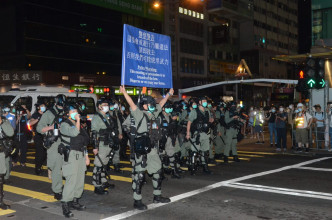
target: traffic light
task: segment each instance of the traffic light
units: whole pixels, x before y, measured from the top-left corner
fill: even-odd
[[[317,59],[316,62],[316,83],[317,81],[316,88],[319,89],[324,88],[326,83],[325,82],[325,60],[323,59]]]
[[[304,93],[302,92],[307,92],[309,88],[308,89],[307,81],[308,81],[306,73],[302,70],[304,69],[297,69],[298,77],[298,83],[296,87],[296,90],[299,92]]]
[[[325,87],[325,62],[323,59],[317,58],[308,58],[306,61],[306,70],[304,75],[306,76],[307,80],[306,80],[308,88],[313,89],[321,89]]]

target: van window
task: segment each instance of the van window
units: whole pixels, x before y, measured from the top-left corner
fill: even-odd
[[[38,96],[37,99],[37,103],[41,103],[45,104],[48,109],[52,108],[54,105],[54,98],[56,97],[48,96]]]
[[[15,97],[16,96],[8,95],[1,95],[0,98],[0,106],[8,105],[9,106],[11,102]]]
[[[95,103],[93,98],[83,97],[67,97],[68,101],[74,103],[75,103],[81,100],[85,102],[86,104],[87,110],[87,114],[95,114],[96,110],[95,107]]]

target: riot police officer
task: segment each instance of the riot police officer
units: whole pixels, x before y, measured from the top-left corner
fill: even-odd
[[[181,108],[182,106],[181,112],[179,116],[179,122],[180,130],[179,135],[178,137],[181,148],[181,163],[182,163],[186,160],[183,158],[188,157],[188,152],[190,148],[190,143],[186,138],[187,127],[188,119],[190,112],[191,109],[190,108],[189,104],[184,101],[181,101]]]
[[[107,188],[114,188],[114,185],[107,181],[106,171],[109,160],[113,158],[115,152],[114,149],[114,141],[117,136],[117,129],[116,124],[113,119],[109,115],[109,101],[104,98],[100,98],[97,102],[98,111],[93,117],[91,122],[91,126],[93,147],[93,152],[95,155],[93,174],[93,184],[95,188],[94,192],[99,195],[104,195],[109,194]]]
[[[43,103],[38,103],[34,106],[36,106],[36,111],[33,113],[29,122],[29,125],[32,126],[35,133],[34,138],[34,144],[36,149],[35,164],[35,172],[38,176],[39,175],[42,173],[42,166],[46,158],[46,150],[43,145],[43,138],[42,134],[38,133],[36,130],[36,128],[40,119],[45,111],[46,111],[46,105]]]
[[[146,170],[150,176],[152,174],[152,181],[154,189],[153,194],[154,194],[153,201],[155,203],[166,203],[170,202],[170,199],[161,196],[162,172],[162,164],[157,151],[158,145],[158,141],[159,127],[157,117],[160,112],[161,112],[162,108],[170,96],[173,95],[174,90],[170,89],[169,93],[161,100],[159,104],[156,104],[154,99],[150,96],[145,96],[141,98],[140,106],[138,108],[136,105],[128,94],[123,86],[120,87],[120,92],[123,93],[126,100],[130,107],[132,117],[136,126],[136,134],[132,146],[133,147],[135,160],[133,168],[133,179],[132,188],[134,192],[134,208],[141,210],[147,209],[147,206],[142,203],[142,198],[141,191],[144,180],[144,174]]]
[[[225,119],[225,111],[226,103],[222,102],[220,102],[217,107],[216,113],[217,127],[217,134],[215,140],[215,159],[222,159],[224,152],[226,142],[225,141],[226,128]]]
[[[110,109],[109,113],[108,113],[111,120],[113,120],[113,124],[115,125],[115,132],[116,136],[114,138],[114,146],[113,144],[114,155],[112,159],[108,162],[111,163],[114,165],[114,171],[116,172],[120,172],[120,142],[123,137],[122,130],[122,125],[119,118],[118,113],[118,108],[116,108],[118,104],[112,100],[110,100],[109,105]]]
[[[189,167],[192,175],[196,175],[195,174],[197,170],[196,161],[196,156],[199,156],[204,173],[211,174],[207,164],[209,156],[210,140],[209,131],[210,133],[210,123],[213,122],[213,119],[210,112],[207,107],[207,100],[205,97],[201,97],[201,98],[192,102],[193,109],[190,113],[188,120],[186,137],[191,144],[191,148],[189,158],[190,156],[190,162]]]
[[[159,149],[161,154],[163,158],[162,161],[166,168],[171,167],[171,172],[172,178],[176,178],[178,179],[182,177],[179,175],[180,169],[180,161],[181,151],[178,139],[178,126],[177,115],[172,115],[173,107],[171,103],[168,100],[163,107],[163,111],[159,115],[160,120],[161,124],[162,137],[159,143]]]
[[[71,208],[80,211],[84,210],[87,208],[79,203],[79,198],[81,198],[83,192],[85,176],[86,166],[89,165],[89,158],[87,152],[87,146],[89,142],[89,136],[86,130],[81,126],[80,121],[80,115],[78,114],[77,107],[73,104],[66,104],[64,111],[66,118],[62,122],[60,128],[61,139],[61,143],[58,149],[59,153],[63,156],[63,164],[62,169],[63,175],[66,179],[64,187],[61,201],[62,205],[63,213],[65,217],[72,217],[74,216],[70,209]]]
[[[54,198],[61,201],[62,195],[62,189],[63,185],[62,180],[62,174],[61,170],[63,162],[62,156],[58,153],[58,147],[61,142],[59,135],[59,124],[61,123],[63,114],[63,108],[65,104],[66,100],[66,96],[60,94],[55,97],[55,103],[54,107],[46,111],[41,117],[37,126],[37,133],[43,134],[44,142],[44,146],[47,150],[47,164],[48,168],[51,173],[52,185],[52,190],[54,193]]]
[[[0,119],[0,209],[6,209],[10,208],[10,206],[4,203],[3,199],[4,197],[3,187],[4,183],[4,179],[6,172],[8,172],[6,168],[6,156],[7,158],[11,151],[12,142],[8,138],[13,136],[14,134],[14,130],[10,123],[6,118],[1,116]]]
[[[228,110],[225,113],[225,122],[227,125],[225,140],[226,144],[224,152],[224,162],[226,163],[228,162],[228,158],[230,154],[230,151],[232,151],[233,159],[236,162],[240,162],[240,160],[238,157],[237,152],[237,148],[238,134],[239,134],[242,122],[240,117],[240,113],[238,110],[235,102],[231,102],[230,101]]]

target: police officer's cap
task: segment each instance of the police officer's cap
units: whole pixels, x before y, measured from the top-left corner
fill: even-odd
[[[66,102],[66,96],[62,94],[60,94],[55,97],[55,101],[56,105],[64,107]]]
[[[207,97],[203,96],[201,96],[200,98],[199,96],[199,101],[201,101],[206,100],[207,102]]]
[[[96,103],[97,107],[102,104],[107,103],[108,105],[109,101],[110,100],[108,100],[104,97],[102,97],[96,101],[98,102]]]

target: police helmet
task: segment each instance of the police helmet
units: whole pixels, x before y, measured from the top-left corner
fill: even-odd
[[[81,115],[81,113],[82,113],[87,109],[85,101],[81,100],[79,100],[76,104],[77,109]]]
[[[98,108],[101,104],[107,103],[108,105],[109,101],[104,97],[100,97],[102,98],[98,99],[96,104]]]
[[[141,97],[141,101],[139,101],[143,104],[141,105],[148,104],[149,104],[154,107],[156,106],[156,102],[154,98],[152,96],[146,95]]]
[[[68,112],[75,109],[78,110],[77,105],[74,103],[66,103],[66,105],[64,107],[64,113],[67,113],[65,114],[70,113]]]
[[[171,102],[169,101],[168,101],[164,104],[163,108],[173,108],[173,106]]]
[[[66,103],[66,96],[62,94],[60,94],[56,96],[55,99],[55,103],[56,105],[64,107]]]

